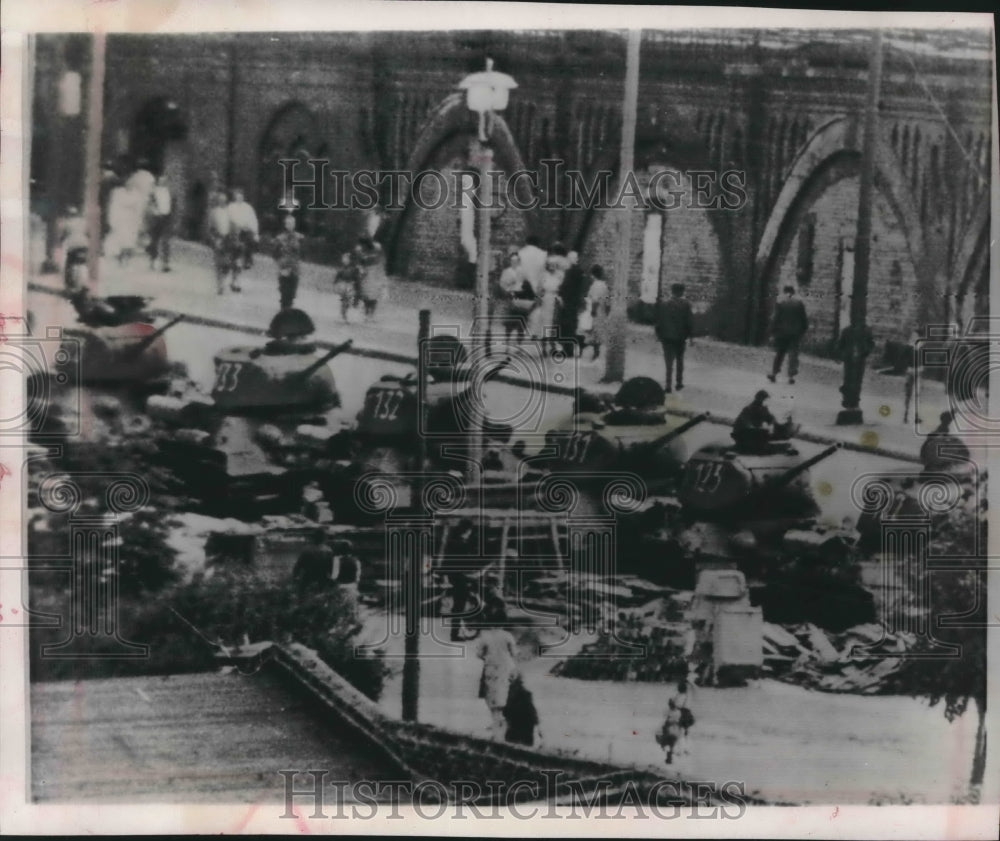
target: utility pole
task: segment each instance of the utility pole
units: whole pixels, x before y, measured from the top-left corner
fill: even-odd
[[[618,252],[616,256],[615,271],[611,281],[611,310],[609,316],[608,331],[609,335],[604,382],[620,382],[624,380],[627,337],[627,306],[629,273],[631,261],[631,250],[632,208],[615,208],[618,215]],[[634,153],[637,107],[640,49],[642,30],[636,29],[628,32],[619,175],[617,180],[618,188],[614,195],[619,195],[626,178],[634,171]]]
[[[104,87],[106,34],[95,31],[92,42],[92,57],[89,77],[87,123],[86,131],[85,186],[84,204],[89,242],[88,268],[91,290],[97,291],[101,246],[101,208],[100,204],[101,158],[103,126],[103,97]]]
[[[405,614],[404,633],[404,657],[402,681],[402,719],[408,721],[416,721],[418,716],[419,682],[420,669],[419,654],[419,636],[421,629],[423,593],[424,541],[419,539],[402,572],[404,579],[402,588]],[[414,484],[413,495],[418,513],[423,519],[426,515],[424,508],[424,485],[423,480],[427,459],[427,439],[423,433],[426,428],[428,374],[426,365],[427,341],[430,336],[430,309],[421,309],[419,314],[417,366],[418,370],[417,407],[418,413],[418,477]]]
[[[840,340],[840,350],[844,365],[844,372],[842,409],[835,420],[838,425],[861,424],[863,420],[860,397],[866,359],[872,349],[872,336],[866,322],[868,286],[870,266],[875,167],[875,161],[878,138],[878,106],[880,93],[883,53],[881,30],[875,30],[872,37],[868,97],[865,117],[861,166],[859,180],[859,198],[854,270],[850,314],[850,326]]]
[[[492,201],[491,171],[493,167],[493,152],[488,136],[484,135],[487,139],[480,138],[473,148],[480,177],[479,189],[476,304],[473,322],[475,326],[474,333],[470,335],[474,370],[484,364],[489,353],[490,340],[489,319]],[[470,459],[467,465],[467,488],[474,489],[474,499],[482,500],[481,477],[481,466],[485,446],[483,428],[482,394],[473,394],[470,409]]]

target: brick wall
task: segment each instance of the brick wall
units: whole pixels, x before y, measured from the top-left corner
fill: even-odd
[[[459,172],[469,170],[468,151],[472,136],[460,134],[454,136],[440,147],[425,167],[442,173],[449,194],[441,207],[424,209],[412,204],[407,210],[398,247],[397,266],[399,272],[414,281],[446,286],[470,285],[475,272],[462,276],[459,266],[468,260],[460,239],[460,215],[457,209],[457,181]],[[503,253],[523,245],[526,232],[524,214],[511,207],[493,216],[491,228],[491,246],[494,253]],[[426,200],[434,201],[437,197],[437,179],[428,179],[424,188]],[[478,213],[475,224],[478,232]]]
[[[709,215],[720,211],[697,209],[684,206],[662,212],[661,258],[659,278],[661,297],[668,296],[671,283],[683,283],[696,314],[696,331],[700,333],[715,332],[719,316],[716,305],[724,282],[719,242]],[[613,276],[617,257],[618,230],[617,213],[609,210],[596,210],[593,215],[585,235],[581,258],[586,268],[597,262],[604,267],[611,282],[618,282]],[[628,303],[631,312],[637,309],[640,299],[646,224],[646,210],[634,208],[631,229],[631,258],[628,285]],[[676,177],[686,194],[691,195],[691,181],[684,173],[677,172]],[[640,185],[644,190],[650,182],[650,169],[637,173]]]
[[[827,168],[807,191],[790,221],[789,232],[769,284],[769,313],[773,311],[773,302],[783,286],[789,284],[798,288],[810,315],[811,327],[806,343],[811,350],[830,353],[840,328],[841,304],[849,310],[849,303],[840,299],[843,242],[853,243],[856,232],[859,183],[856,160],[841,160]],[[869,277],[868,320],[879,346],[887,340],[906,340],[917,317],[919,303],[915,271],[906,239],[898,218],[886,197],[877,190],[873,219],[873,236]],[[808,216],[815,221],[811,274],[802,275],[798,241],[805,235]]]

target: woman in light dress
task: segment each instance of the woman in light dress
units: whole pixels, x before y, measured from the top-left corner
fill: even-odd
[[[480,681],[479,696],[485,700],[491,715],[491,735],[494,740],[502,741],[505,735],[506,727],[504,712],[508,700],[511,684],[518,672],[516,660],[516,644],[510,632],[505,629],[506,615],[502,609],[492,611],[490,627],[482,629],[477,645],[477,657],[483,661],[483,668]]]
[[[550,251],[541,285],[541,302],[539,307],[538,326],[543,343],[547,350],[554,350],[558,345],[555,339],[558,323],[560,301],[559,292],[570,264],[565,247],[557,243]]]
[[[138,191],[120,183],[110,191],[108,199],[108,210],[107,214],[109,230],[105,239],[104,252],[106,256],[116,258],[123,266],[133,254],[137,246],[144,209],[143,198]]]

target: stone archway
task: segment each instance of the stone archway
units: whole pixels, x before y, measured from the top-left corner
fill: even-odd
[[[731,315],[734,276],[731,250],[733,214],[692,208],[686,202],[694,193],[689,172],[715,172],[697,138],[676,129],[668,133],[658,125],[649,123],[638,128],[635,155],[635,176],[640,189],[645,194],[656,173],[672,172],[669,180],[660,181],[661,190],[679,189],[686,197],[677,208],[663,209],[650,202],[648,207],[635,209],[631,229],[631,253],[627,300],[630,318],[648,322],[652,315],[651,302],[666,295],[671,283],[683,283],[696,315],[696,331],[735,340]],[[568,241],[580,254],[585,267],[600,263],[612,275],[617,249],[616,214],[606,208],[590,207],[572,214]],[[592,186],[599,172],[618,173],[619,153],[615,150],[595,160],[584,186]],[[648,274],[655,280],[655,289],[643,290]],[[658,245],[660,254],[650,259],[649,247]],[[682,125],[680,114],[672,122],[673,126]],[[616,178],[612,176],[610,190],[615,190]],[[662,200],[669,207],[669,196]]]
[[[284,104],[275,112],[261,136],[258,151],[259,164],[257,182],[256,205],[262,228],[271,231],[280,230],[282,212],[279,207],[284,198],[284,172],[279,160],[293,158],[301,162],[295,172],[300,180],[308,170],[310,158],[325,158],[326,146],[321,138],[318,121],[310,108],[297,101],[291,101]],[[309,235],[318,233],[319,223],[316,212],[300,209],[296,214],[299,232]],[[300,199],[303,204],[309,201]]]
[[[849,271],[853,269],[853,245],[857,200],[856,182],[860,164],[860,129],[855,119],[840,117],[825,124],[813,134],[794,161],[771,212],[757,248],[754,269],[755,284],[748,301],[753,314],[751,339],[759,343],[766,339],[768,322],[780,285],[799,286],[808,307],[819,316],[809,337],[810,347],[823,353],[830,350],[842,326],[850,286]],[[878,338],[889,338],[889,324],[901,335],[923,317],[926,302],[932,298],[933,282],[924,259],[924,236],[916,203],[891,151],[880,143],[876,155],[876,208],[873,216],[876,226],[869,299],[871,308],[884,301],[886,310],[871,319]],[[814,265],[818,276],[811,277]],[[794,245],[798,253],[791,257]]]
[[[185,219],[188,211],[189,180],[187,139],[188,131],[187,119],[176,100],[166,95],[160,95],[146,100],[137,110],[131,122],[131,132],[129,151],[133,166],[145,168],[157,175],[166,175],[171,193],[174,219]]]
[[[988,202],[983,202],[967,228],[955,260],[956,273],[954,317],[964,326],[974,317],[990,316],[989,288],[990,262],[990,239],[991,209]]]
[[[473,168],[470,164],[470,150],[475,141],[476,121],[459,93],[444,99],[425,124],[408,159],[405,172],[414,175],[430,171],[436,175],[423,179],[421,190],[428,207],[413,203],[411,195],[381,197],[387,212],[385,240],[390,272],[400,276],[437,285],[463,285],[469,281],[467,253],[462,245],[461,177]],[[522,211],[509,206],[501,199],[502,208],[495,212],[492,222],[491,248],[494,254],[522,245],[531,224],[530,211]],[[493,126],[494,167],[505,173],[523,171],[524,163],[507,123],[497,114]],[[518,204],[529,205],[533,197],[526,179],[519,179],[515,186]],[[408,191],[413,179],[403,185]],[[440,184],[446,192],[438,196]],[[505,180],[501,178],[501,190],[505,189]]]

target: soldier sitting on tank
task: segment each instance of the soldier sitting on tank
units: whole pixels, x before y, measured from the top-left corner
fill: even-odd
[[[967,469],[969,465],[969,450],[960,439],[951,433],[950,428],[954,418],[953,412],[945,411],[940,416],[940,422],[936,429],[927,437],[920,450],[920,458],[925,471],[943,471]]]
[[[742,409],[735,421],[731,435],[739,452],[750,454],[768,454],[776,451],[775,444],[781,442],[787,447],[789,427],[785,424],[779,424],[765,404],[769,397],[768,392],[761,390],[756,393],[753,401]]]

